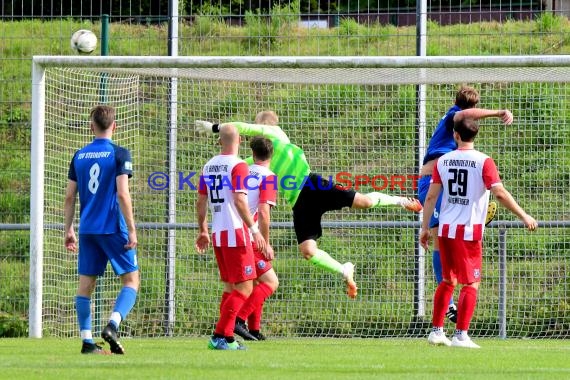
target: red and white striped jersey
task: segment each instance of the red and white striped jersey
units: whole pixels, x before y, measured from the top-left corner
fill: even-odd
[[[254,217],[256,222],[258,218],[258,205],[262,203],[266,203],[272,206],[276,206],[277,194],[277,178],[273,172],[267,167],[255,164],[249,165],[249,176],[247,181],[248,195],[248,201],[250,212]]]
[[[439,219],[439,227],[438,236],[471,241],[482,240],[491,187],[500,184],[501,182],[495,163],[491,158],[483,153],[473,149],[458,149],[440,157],[434,169],[432,183],[442,184],[443,190]]]
[[[209,205],[212,216],[212,241],[214,246],[221,247],[232,247],[245,246],[250,244],[250,237],[247,227],[239,215],[233,199],[233,193],[238,192],[248,193],[245,182],[249,173],[247,163],[234,155],[217,155],[207,162],[203,169],[199,185],[199,194],[208,195]]]

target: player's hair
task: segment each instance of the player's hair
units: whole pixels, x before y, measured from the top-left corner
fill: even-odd
[[[476,120],[470,119],[463,119],[454,123],[454,130],[459,134],[461,141],[466,142],[472,142],[475,138],[478,133],[479,129],[479,125]]]
[[[102,131],[106,130],[112,126],[115,119],[115,114],[116,116],[115,110],[113,107],[106,105],[97,105],[91,110],[90,114],[90,118],[93,123]]]
[[[459,108],[464,109],[474,108],[479,102],[480,98],[478,91],[474,88],[466,85],[462,85],[458,90],[456,94],[456,98],[455,103]]]
[[[274,126],[278,125],[279,120],[277,115],[274,111],[268,110],[264,111],[262,111],[257,114],[255,118],[255,124],[260,124]]]
[[[272,142],[268,139],[262,136],[256,136],[251,139],[250,143],[250,147],[252,151],[254,159],[258,160],[265,161],[271,158],[273,154],[273,146]]]

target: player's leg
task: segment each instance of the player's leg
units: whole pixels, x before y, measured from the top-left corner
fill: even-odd
[[[233,285],[229,281],[229,277],[226,268],[222,247],[214,246],[214,252],[219,271],[220,277],[223,284],[223,291],[219,307],[219,313],[216,325],[213,334],[208,343],[208,348],[211,349],[228,350],[229,348],[227,341],[225,339],[223,329],[218,330],[218,324],[224,313],[224,306],[231,295],[233,290]]]
[[[433,214],[431,215],[429,224],[431,235],[433,237],[432,266],[437,285],[441,282],[443,278],[442,273],[439,246],[439,242],[437,238],[438,234],[439,218],[439,211],[440,213],[442,195],[440,194],[437,199]],[[418,182],[418,199],[421,203],[423,205],[428,192],[431,180],[431,175],[423,175]],[[452,297],[451,298],[446,315],[448,319],[454,323],[456,322],[457,310]],[[429,216],[424,215],[424,218]]]
[[[476,306],[478,290],[481,278],[482,256],[482,246],[481,241],[459,241],[458,239],[456,253],[461,259],[457,272],[458,281],[464,285],[461,289],[459,296],[458,309],[458,315],[455,333],[452,342],[452,346],[471,348],[479,348],[479,346],[472,341],[468,335],[469,326]]]
[[[303,256],[312,264],[320,268],[332,273],[340,274],[343,278],[347,285],[347,293],[350,298],[355,298],[357,294],[357,286],[354,280],[354,265],[350,262],[342,264],[333,258],[325,251],[318,248],[316,240],[308,239],[299,244],[299,249]]]
[[[452,247],[447,238],[439,238],[440,242],[443,280],[439,283],[434,295],[432,319],[432,331],[427,339],[430,344],[451,346],[451,341],[446,337],[443,330],[445,317],[447,306],[455,288],[457,281],[452,270],[454,264]]]
[[[247,340],[265,340],[265,338],[260,332],[262,311],[265,300],[271,296],[278,287],[278,279],[275,271],[272,269],[260,276],[258,284],[254,288],[252,293],[238,314],[236,321],[236,328],[235,332]],[[245,326],[245,322],[247,319],[247,329]]]
[[[262,295],[263,299],[248,317],[248,325],[250,333],[259,340],[266,340],[266,337],[260,332],[261,324],[261,320],[263,309],[264,304],[267,299],[275,292],[279,285],[279,281],[277,276],[274,270],[270,269],[262,275],[259,279],[259,285],[263,286],[265,289]]]
[[[306,239],[299,244],[299,249],[304,258],[314,265],[331,273],[344,274],[343,265],[333,258],[326,252],[318,248],[316,240],[312,239]]]
[[[300,251],[304,258],[314,265],[329,272],[341,275],[347,284],[347,292],[350,298],[356,297],[357,289],[354,279],[354,265],[349,262],[341,264],[326,252],[318,248],[316,240],[322,235],[321,219],[324,212],[331,210],[336,210],[353,205],[355,191],[351,190],[344,190],[319,175],[311,174],[309,178],[312,186],[303,188],[293,208],[293,223]]]
[[[400,206],[407,210],[415,212],[419,212],[423,209],[420,203],[417,199],[398,196],[394,196],[378,192],[372,192],[365,194],[357,193],[354,199],[354,202],[351,207],[358,209],[365,209],[375,207],[396,206]]]
[[[350,298],[355,298],[357,294],[357,286],[354,280],[354,265],[350,262],[342,264],[333,258],[325,251],[318,248],[316,240],[308,239],[299,244],[299,249],[303,256],[312,264],[320,268],[332,273],[340,274],[343,278],[347,285],[347,293]]]
[[[115,354],[124,354],[124,349],[118,339],[118,330],[121,323],[129,314],[135,304],[140,283],[140,279],[135,248],[125,251],[124,246],[128,241],[128,237],[126,233],[116,233],[118,234],[106,235],[100,239],[100,244],[105,250],[114,271],[120,278],[122,283],[122,287],[115,300],[115,304],[108,323],[103,330],[101,334],[102,338],[110,345],[111,352]]]
[[[439,246],[439,239],[433,239],[432,264],[434,275],[438,284],[442,281],[443,277],[442,275],[442,271]],[[430,219],[429,225],[431,233],[434,237],[438,236],[439,220],[439,215],[441,207],[442,194],[441,192],[436,201],[436,202],[433,214]],[[457,319],[457,308],[455,304],[452,296],[450,299],[446,316],[451,322],[456,323]]]
[[[91,297],[91,296],[96,285],[96,276],[91,276],[79,275],[79,283],[76,297],[75,298],[75,305],[82,344],[81,353],[87,354],[92,353],[102,353],[102,347],[95,344],[92,333]]]
[[[210,349],[233,350],[244,349],[234,338],[234,331],[237,314],[252,292],[253,286],[253,280],[256,276],[256,272],[252,270],[255,264],[253,252],[251,246],[243,247],[214,247],[220,270],[222,281],[233,284],[233,289],[221,306],[220,317],[216,325],[214,333],[208,345]]]
[[[434,274],[437,284],[441,283],[443,279],[441,261],[441,256],[440,252],[438,239],[434,239],[433,249],[432,256],[432,265]],[[449,302],[447,311],[445,315],[451,322],[456,323],[457,321],[457,308],[454,302],[453,294]],[[437,236],[438,232],[438,226],[430,229],[432,236]]]
[[[107,262],[107,258],[100,250],[96,243],[97,238],[92,235],[85,235],[79,234],[79,241],[78,268],[79,277],[79,281],[77,293],[75,300],[75,305],[82,343],[81,353],[88,354],[101,354],[105,353],[102,348],[94,342],[92,332],[91,297],[96,285],[97,277],[104,273]]]
[[[236,340],[235,342],[234,331],[237,314],[251,294],[253,287],[253,280],[247,280],[237,283],[232,284],[234,288],[221,307],[220,317],[216,326],[214,337],[223,337],[228,346],[228,349],[238,349],[242,348]]]
[[[452,346],[471,348],[481,348],[471,340],[468,334],[469,327],[476,305],[479,282],[475,282],[462,287],[459,295],[458,310],[458,317],[455,332],[452,341]]]
[[[225,282],[223,282],[223,290],[221,298],[219,307],[220,311],[220,315],[221,313],[222,307],[225,302],[231,293],[233,289],[233,288],[232,284]]]
[[[252,293],[247,300],[238,313],[236,320],[236,325],[234,332],[247,340],[260,340],[259,338],[264,336],[260,332],[260,326],[263,307],[265,300],[271,296],[279,286],[279,281],[270,261],[266,260],[264,255],[254,247],[254,254],[256,262],[256,272],[257,276]],[[247,328],[245,323],[247,320]]]
[[[252,313],[255,308],[252,304],[255,297],[258,284],[259,284],[256,279],[253,283],[253,288],[252,292],[245,302],[242,307],[238,312],[236,319],[234,330],[234,334],[239,336],[248,341],[258,341],[257,337],[253,336],[250,332],[247,324],[246,326],[246,322],[249,318],[251,312]]]
[[[317,240],[322,234],[321,220],[322,212],[316,203],[316,199],[308,199],[300,198],[307,192],[302,192],[293,209],[293,220],[294,228],[300,252],[304,258],[314,265],[331,273],[343,274],[343,265],[338,262],[327,253],[317,248]]]

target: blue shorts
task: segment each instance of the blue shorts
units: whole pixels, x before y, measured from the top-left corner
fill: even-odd
[[[124,246],[128,241],[128,234],[121,232],[113,234],[79,234],[78,272],[80,275],[93,276],[100,276],[104,274],[108,262],[110,262],[115,274],[118,276],[138,270],[136,249],[125,250]]]
[[[429,188],[431,179],[431,175],[426,175],[428,176],[423,176],[419,179],[418,184],[418,199],[423,207]],[[429,227],[432,228],[439,226],[439,214],[441,206],[442,192],[440,192],[435,205],[434,212],[430,219]]]

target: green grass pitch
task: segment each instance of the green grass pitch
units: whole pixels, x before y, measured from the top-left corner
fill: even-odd
[[[565,340],[473,339],[483,347],[479,350],[429,346],[426,339],[280,339],[248,343],[246,351],[211,351],[206,348],[208,337],[187,339],[136,339],[122,340],[127,352],[124,356],[80,355],[80,339],[0,339],[0,378],[5,379],[196,379],[303,379],[377,379],[381,378],[450,379],[555,379],[570,378],[570,342]]]

